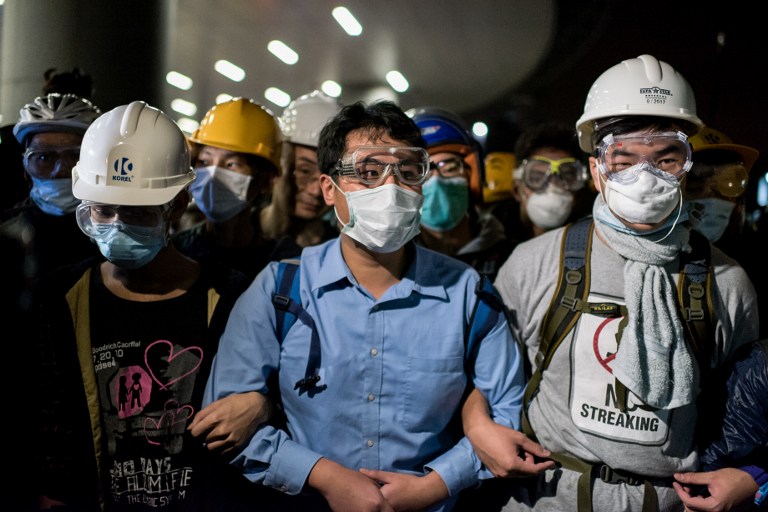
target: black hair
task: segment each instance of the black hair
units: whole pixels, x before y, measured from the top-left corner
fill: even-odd
[[[406,115],[402,109],[393,102],[388,100],[381,100],[367,105],[361,101],[345,106],[324,126],[320,133],[317,152],[320,171],[326,174],[333,174],[336,164],[342,157],[346,149],[348,135],[353,131],[362,130],[374,140],[382,139],[386,136],[414,147],[427,148],[419,128],[410,117]]]
[[[92,77],[88,74],[84,74],[79,68],[75,68],[71,71],[63,72],[57,72],[57,68],[53,67],[45,71],[44,76],[44,84],[42,88],[43,97],[49,93],[74,94],[82,98],[91,99],[93,95],[93,82]]]
[[[564,151],[578,159],[582,156],[582,151],[579,146],[578,139],[576,135],[576,131],[570,126],[560,122],[547,122],[530,127],[520,135],[515,143],[514,152],[517,160],[521,161],[528,158],[537,150],[546,147],[550,147]]]

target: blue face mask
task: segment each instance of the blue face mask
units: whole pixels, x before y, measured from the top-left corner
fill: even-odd
[[[95,225],[100,234],[92,237],[96,242],[102,255],[108,260],[121,268],[130,269],[135,269],[145,266],[155,258],[162,248],[166,246],[166,240],[164,233],[158,234],[156,227],[126,226],[119,222],[109,224]]]
[[[33,184],[29,194],[33,202],[44,212],[49,215],[56,216],[62,216],[73,213],[78,205],[80,204],[80,200],[74,197],[72,191],[72,180],[69,178],[63,179],[41,179],[30,176]]]
[[[215,223],[220,223],[229,220],[249,206],[247,199],[248,189],[252,180],[251,176],[244,175],[227,169],[214,166],[195,168],[197,178],[189,185],[189,190],[192,195],[197,206],[207,219]]]
[[[447,231],[457,226],[467,213],[469,203],[468,186],[467,178],[462,177],[444,178],[433,176],[425,182],[422,188],[424,199],[421,222],[424,227],[436,231],[442,232]]]

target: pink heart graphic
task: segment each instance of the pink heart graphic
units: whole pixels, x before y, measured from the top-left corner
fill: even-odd
[[[144,420],[144,432],[145,438],[149,444],[156,445],[162,444],[151,440],[147,430],[148,424],[156,430],[163,428],[168,428],[177,423],[185,422],[194,415],[194,408],[188,404],[178,408],[178,402],[174,400],[169,400],[165,405],[165,411],[157,421],[148,416]],[[173,404],[173,408],[168,407]]]
[[[202,348],[194,346],[185,348],[177,352],[174,352],[174,346],[169,340],[157,340],[149,345],[145,351],[144,362],[153,380],[158,383],[161,389],[166,389],[176,382],[193,373],[199,368],[202,362],[203,354]],[[192,351],[196,351],[198,354],[197,364],[186,372],[164,384],[155,374],[148,360],[148,354],[150,350],[159,345],[159,344],[168,345],[168,353],[167,362],[169,367],[174,359],[185,352]]]

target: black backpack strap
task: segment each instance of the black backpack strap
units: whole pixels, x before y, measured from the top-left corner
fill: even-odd
[[[477,298],[471,315],[468,333],[465,337],[465,355],[464,362],[465,372],[470,382],[474,374],[474,364],[481,343],[498,321],[500,315],[507,315],[507,308],[488,276],[481,274],[480,279],[476,284],[475,291]]]
[[[689,242],[692,248],[691,253],[680,253],[680,261],[681,273],[678,284],[678,301],[686,333],[686,338],[699,366],[701,376],[703,379],[711,368],[711,362],[713,347],[713,320],[714,316],[711,298],[712,275],[710,271],[711,263],[711,250],[709,240],[695,230],[691,230]]]
[[[319,371],[321,360],[319,336],[313,318],[301,307],[300,293],[299,264],[297,260],[283,260],[278,264],[277,283],[277,290],[272,299],[276,312],[276,331],[281,344],[285,337],[297,318],[311,329],[310,349],[304,378],[295,383],[294,388],[299,390],[299,394],[309,392],[310,396],[326,387],[316,385],[320,380]]]

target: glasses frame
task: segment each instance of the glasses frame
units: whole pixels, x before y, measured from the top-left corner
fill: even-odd
[[[76,212],[76,217],[78,225],[83,232],[90,237],[97,239],[104,235],[96,226],[115,226],[116,228],[129,233],[137,239],[143,239],[148,240],[164,233],[168,222],[168,214],[174,201],[160,205],[132,206],[101,203],[94,201],[83,200],[77,207]],[[92,206],[103,206],[115,209],[117,212],[121,208],[145,208],[158,206],[160,210],[157,216],[157,221],[154,225],[126,223],[121,218],[119,212],[111,222],[94,222],[91,210]],[[149,229],[142,231],[146,228],[151,228],[151,232]]]
[[[466,165],[464,159],[458,155],[450,158],[444,159],[438,162],[434,162],[430,161],[429,168],[430,166],[430,173],[437,173],[442,178],[450,179],[451,178],[466,177]],[[458,170],[453,174],[446,176],[443,171],[443,167],[449,163],[458,162]]]
[[[518,168],[519,170],[516,174],[515,179],[522,179],[524,184],[530,189],[534,191],[539,191],[545,189],[550,182],[553,175],[556,175],[563,186],[562,189],[567,191],[574,192],[580,190],[585,186],[588,179],[588,173],[585,164],[573,157],[568,157],[561,159],[555,160],[542,156],[536,156],[531,158],[523,160]],[[543,162],[549,164],[549,169],[543,182],[537,186],[529,181],[530,174],[528,164],[535,162]],[[569,183],[563,179],[560,170],[561,165],[571,163],[576,165],[578,175],[574,183]]]
[[[401,183],[410,186],[419,186],[425,182],[431,174],[429,156],[425,148],[415,147],[391,146],[362,146],[355,149],[351,155],[347,155],[338,161],[334,169],[334,174],[348,178],[353,178],[362,184],[371,187],[376,187],[383,183],[393,171]],[[363,178],[358,174],[357,165],[364,163],[357,161],[358,154],[363,153],[368,151],[377,151],[382,155],[394,155],[398,152],[405,151],[411,151],[421,155],[421,160],[420,164],[424,170],[421,176],[418,180],[412,180],[404,177],[400,171],[400,167],[404,162],[377,162],[385,167],[380,177],[373,181],[368,180]]]
[[[73,162],[73,166],[79,161],[79,157],[81,146],[78,145],[59,148],[51,148],[47,149],[43,148],[30,148],[26,149],[23,155],[23,165],[26,171],[35,177],[46,178],[50,177],[57,164],[62,161],[62,154],[66,152],[70,152],[74,151],[77,154]],[[36,153],[56,153],[56,159],[50,164],[50,168],[41,173],[34,168],[38,165],[30,166],[30,157]]]
[[[598,149],[597,160],[597,165],[600,172],[606,179],[624,184],[632,184],[639,178],[639,172],[624,172],[644,161],[653,164],[654,174],[669,181],[675,180],[679,182],[691,168],[693,164],[692,157],[693,153],[691,145],[685,133],[679,131],[674,133],[670,132],[641,135],[630,134],[624,135],[607,134],[602,140]],[[643,157],[638,163],[623,171],[613,172],[608,171],[606,155],[608,148],[618,142],[633,140],[641,140],[648,144],[654,139],[675,139],[683,143],[686,152],[685,160],[680,171],[676,173],[668,172],[658,167],[657,162]]]

